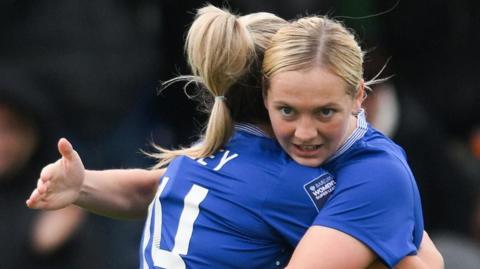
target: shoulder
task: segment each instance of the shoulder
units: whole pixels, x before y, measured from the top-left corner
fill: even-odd
[[[278,143],[272,138],[240,130],[236,130],[234,134],[226,146],[231,149],[234,149],[238,151],[252,154],[256,154],[260,156],[271,155],[278,155],[282,150]]]
[[[376,208],[397,207],[407,206],[411,207],[415,201],[413,198],[416,194],[417,189],[415,180],[411,171],[406,162],[397,155],[387,151],[379,150],[366,150],[357,154],[350,159],[345,161],[334,174],[337,181],[337,189],[336,193],[340,196],[344,195],[344,198],[361,203],[369,204],[369,208]]]
[[[379,133],[372,132],[363,139],[337,160],[335,164],[328,169],[334,176],[336,180],[336,189],[331,198],[327,206],[332,208],[341,205],[339,208],[355,208],[360,215],[364,212],[391,212],[400,210],[406,214],[419,206],[420,201],[418,195],[418,189],[413,175],[405,159],[401,149],[390,140]]]
[[[391,140],[373,129],[369,129],[364,138],[360,140],[346,152],[331,164],[327,165],[333,170],[340,186],[345,184],[347,185],[362,183],[362,186],[373,191],[379,188],[389,190],[390,188],[407,187],[415,181],[413,175],[407,162],[405,154],[402,148],[397,145]]]
[[[378,256],[392,266],[406,255],[415,251],[416,247],[411,236],[423,229],[420,199],[414,178],[406,161],[402,150],[390,140],[377,132],[371,131],[341,156],[328,165],[328,169],[335,177],[337,182],[335,190],[313,224],[335,228],[358,239],[376,252]]]

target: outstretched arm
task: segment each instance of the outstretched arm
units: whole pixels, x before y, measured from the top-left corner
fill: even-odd
[[[82,186],[79,197],[75,204],[97,214],[115,218],[144,218],[147,214],[148,206],[154,197],[160,178],[163,174],[165,170],[121,169],[113,170],[94,171],[86,170],[84,183]]]
[[[30,197],[26,202],[28,207],[35,209],[45,209],[50,210],[62,208],[70,204],[75,204],[97,214],[117,218],[138,218],[146,215],[148,205],[154,196],[159,179],[163,175],[164,170],[125,169],[107,170],[99,171],[85,170],[81,158],[66,139],[62,138],[58,143],[58,148],[61,158],[54,163],[49,164],[42,169],[37,185]]]

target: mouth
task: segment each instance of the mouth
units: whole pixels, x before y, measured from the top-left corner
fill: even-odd
[[[322,145],[305,145],[293,144],[293,147],[296,155],[298,155],[302,157],[311,157],[317,155]]]

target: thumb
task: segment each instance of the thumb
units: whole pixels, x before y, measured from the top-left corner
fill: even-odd
[[[59,152],[62,156],[63,157],[68,160],[73,160],[74,157],[75,159],[75,152],[71,144],[67,139],[63,138],[61,138],[58,143],[58,148]]]

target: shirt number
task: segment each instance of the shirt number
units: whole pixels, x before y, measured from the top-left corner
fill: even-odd
[[[145,255],[147,255],[147,248],[152,235],[151,256],[154,266],[169,269],[185,269],[186,265],[180,255],[185,255],[187,254],[195,220],[197,219],[199,212],[199,205],[206,197],[208,190],[200,186],[194,184],[184,199],[184,206],[179,221],[178,229],[175,238],[174,246],[171,251],[162,249],[160,247],[162,224],[162,207],[159,198],[169,180],[169,177],[164,177],[162,180],[153,202],[149,205],[149,212],[145,226],[144,231],[143,246],[143,268],[148,268]],[[154,221],[153,226],[153,235],[150,234],[150,226],[153,218]]]

